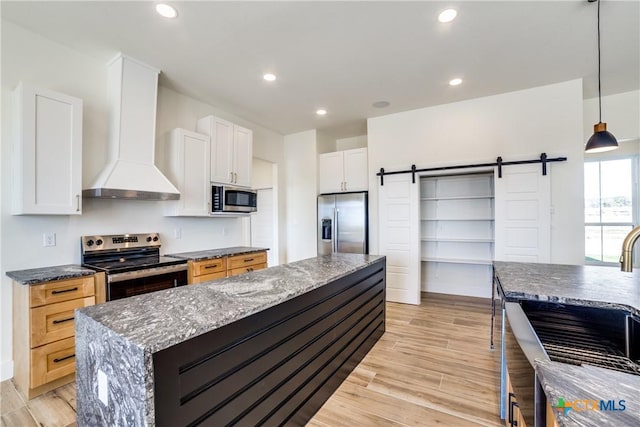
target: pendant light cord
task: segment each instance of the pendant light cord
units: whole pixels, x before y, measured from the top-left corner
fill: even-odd
[[[597,0],[597,31],[598,53],[598,82],[599,104],[599,123],[602,123],[601,106],[602,102],[601,101],[601,54],[600,43],[601,45],[600,38],[600,6],[601,0]]]

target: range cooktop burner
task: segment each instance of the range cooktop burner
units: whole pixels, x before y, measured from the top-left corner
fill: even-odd
[[[110,274],[166,266],[184,264],[184,260],[162,256],[160,256],[161,241],[157,232],[147,234],[130,234],[118,235],[86,236],[81,237],[82,255],[82,265],[91,268]]]
[[[83,266],[110,273],[132,271],[149,268],[164,266],[183,264],[185,261],[180,259],[162,256],[148,256],[148,257],[128,259],[122,258],[118,260],[92,261],[83,263]]]

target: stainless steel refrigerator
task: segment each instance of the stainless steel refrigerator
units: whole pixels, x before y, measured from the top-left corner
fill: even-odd
[[[331,194],[318,196],[318,255],[330,254],[334,252],[357,253],[368,254],[368,203],[367,192],[359,192],[355,193]]]

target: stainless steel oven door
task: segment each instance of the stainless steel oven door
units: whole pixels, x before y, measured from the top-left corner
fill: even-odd
[[[146,293],[187,285],[187,263],[183,264],[158,267],[121,273],[107,274],[107,291],[106,300],[110,301]]]
[[[536,378],[535,369],[535,360],[550,360],[533,329],[519,303],[505,302],[505,306],[504,339],[504,346],[507,371],[520,412],[527,426],[544,426],[546,422],[546,403],[543,392]],[[506,395],[506,413],[513,414],[513,404],[512,396]]]

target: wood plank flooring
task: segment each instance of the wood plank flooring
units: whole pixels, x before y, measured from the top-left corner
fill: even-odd
[[[490,319],[490,300],[434,294],[423,294],[421,306],[387,303],[387,332],[307,425],[310,427],[369,426],[502,426],[499,417],[499,352],[490,352],[489,347]],[[75,427],[76,392],[74,384],[69,384],[25,403],[9,380],[1,383],[1,410],[0,427]]]

